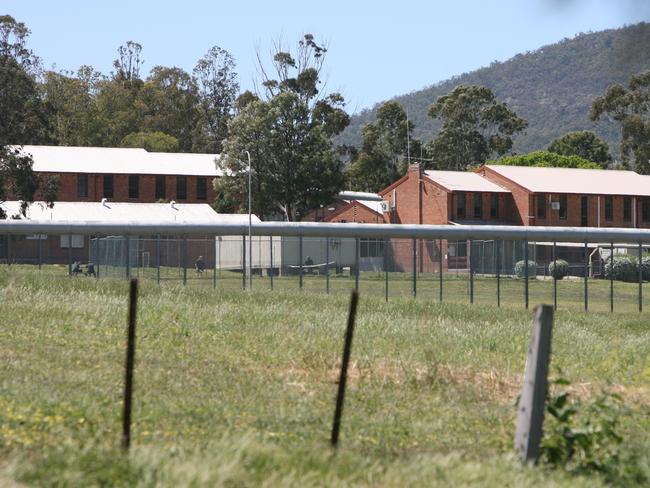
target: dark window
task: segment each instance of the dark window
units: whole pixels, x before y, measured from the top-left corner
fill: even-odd
[[[588,196],[581,196],[581,226],[586,227],[588,226]]]
[[[176,183],[176,198],[179,200],[183,200],[187,199],[187,178],[184,176],[177,176]]]
[[[207,185],[206,178],[204,177],[197,177],[196,182],[196,196],[197,200],[206,200],[207,198]]]
[[[379,239],[360,239],[360,257],[362,258],[383,257],[383,252],[384,241]]]
[[[559,211],[559,217],[562,221],[567,219],[567,196],[566,194],[562,194],[560,195],[559,196],[559,202],[560,206]]]
[[[611,196],[606,196],[605,199],[605,218],[608,222],[613,220],[613,197]]]
[[[466,205],[466,197],[465,193],[462,193],[462,192],[457,194],[457,208],[456,215],[457,213],[457,218],[465,218],[466,212],[465,213]]]
[[[155,199],[159,200],[166,198],[166,180],[164,175],[156,175],[155,180]]]
[[[104,175],[103,178],[103,197],[106,198],[113,198],[114,194],[113,175]]]
[[[642,201],[642,218],[643,222],[650,222],[650,199],[645,197]]]
[[[482,194],[480,193],[475,193],[473,194],[474,216],[476,218],[482,218],[483,213]]]
[[[84,174],[77,174],[77,198],[88,198],[88,175]]]
[[[138,199],[139,197],[139,176],[137,175],[129,175],[129,182],[128,191],[129,199]]]
[[[537,199],[537,213],[536,211],[537,218],[541,219],[545,219],[546,217],[546,195],[544,194],[537,194],[536,201]]]
[[[630,197],[624,197],[624,220],[629,223],[632,219],[632,198]]]
[[[498,219],[499,217],[499,195],[496,193],[492,193],[491,196],[491,203],[490,214],[491,218]]]

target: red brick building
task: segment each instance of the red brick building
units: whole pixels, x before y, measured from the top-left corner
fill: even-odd
[[[82,201],[97,202],[104,198],[110,201],[151,203],[161,201],[175,201],[185,203],[211,203],[215,200],[214,179],[220,177],[220,171],[216,167],[217,154],[163,153],[149,152],[143,149],[131,148],[68,147],[58,146],[24,146],[23,151],[32,155],[34,162],[34,172],[44,175],[58,175],[60,184],[57,201],[70,202]],[[37,194],[36,198],[41,200],[42,196]]]
[[[382,202],[377,201],[352,200],[347,202],[325,218],[324,221],[334,223],[385,223],[384,216],[381,206]]]
[[[639,175],[632,171],[555,168],[484,165],[477,170],[476,174],[510,191],[514,202],[513,212],[516,223],[520,225],[603,227],[632,228],[650,228],[650,177]]]

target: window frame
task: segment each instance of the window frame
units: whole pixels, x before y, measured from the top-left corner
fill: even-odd
[[[568,199],[566,194],[559,194],[558,197],[558,201],[560,205],[560,207],[558,213],[559,220],[567,220],[568,216]]]
[[[110,174],[103,174],[102,188],[103,192],[102,191],[103,198],[114,198],[115,191],[114,190],[114,175]]]
[[[623,207],[623,216],[624,222],[631,222],[632,220],[632,211],[633,201],[632,197],[626,196],[625,198],[624,196]]]
[[[162,200],[166,199],[166,175],[156,175],[155,177],[154,198],[157,200]]]
[[[473,214],[474,218],[483,219],[483,194],[480,192],[473,192]]]
[[[88,174],[81,173],[77,175],[77,189],[76,187],[77,194],[77,198],[88,198]]]
[[[456,209],[455,207],[456,214],[456,218],[461,219],[466,219],[466,196],[465,192],[458,192],[456,195]],[[461,204],[462,201],[462,206]]]
[[[546,220],[546,193],[538,193],[536,196],[536,219]]]
[[[179,175],[180,176],[176,176],[176,200],[188,200],[187,183],[187,177]]]
[[[605,212],[604,210],[605,216],[605,220],[609,222],[613,221],[614,219],[614,201],[613,196],[609,195],[606,195],[605,198]]]
[[[498,219],[499,217],[499,194],[497,193],[492,193],[491,196],[490,217],[494,219]]]
[[[198,200],[207,201],[207,178],[199,176],[196,179],[196,199]]]
[[[140,191],[140,180],[139,175],[135,174],[130,174],[128,177],[128,199],[139,199]]]

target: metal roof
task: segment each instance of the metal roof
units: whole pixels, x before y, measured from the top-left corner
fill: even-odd
[[[216,212],[207,204],[147,203],[107,202],[56,202],[53,208],[48,208],[44,202],[35,202],[28,208],[27,219],[37,221],[70,222],[95,221],[125,222],[138,223],[156,221],[174,223],[248,224],[248,214],[220,214]],[[19,213],[20,201],[7,201],[0,204],[10,217]],[[253,214],[252,222],[260,222],[259,218]]]
[[[477,192],[487,192],[510,193],[510,191],[501,187],[485,178],[473,172],[458,171],[426,170],[424,173],[427,177],[450,191]]]
[[[346,200],[347,203],[355,203],[359,205],[363,206],[383,216],[383,211],[381,206],[383,201],[368,201],[353,199],[355,200]]]
[[[503,165],[486,165],[487,168],[495,172],[534,193],[560,193],[583,194],[610,195],[650,196],[650,177],[641,176],[632,171],[564,168],[507,166]]]
[[[222,172],[216,168],[216,161],[220,156],[216,154],[172,153],[149,152],[140,148],[115,148],[93,147],[59,146],[43,146],[27,145],[22,147],[23,151],[32,155],[34,162],[34,170],[38,172],[69,173],[141,174],[181,175],[196,176],[221,176]]]
[[[349,200],[366,201],[377,201],[381,202],[384,198],[376,193],[364,192],[346,191],[342,191],[338,193],[337,197],[349,201]]]

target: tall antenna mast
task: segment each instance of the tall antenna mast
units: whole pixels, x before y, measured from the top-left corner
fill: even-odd
[[[406,110],[406,125],[407,145],[407,161],[409,165],[410,163],[410,140],[409,127],[408,108]]]

